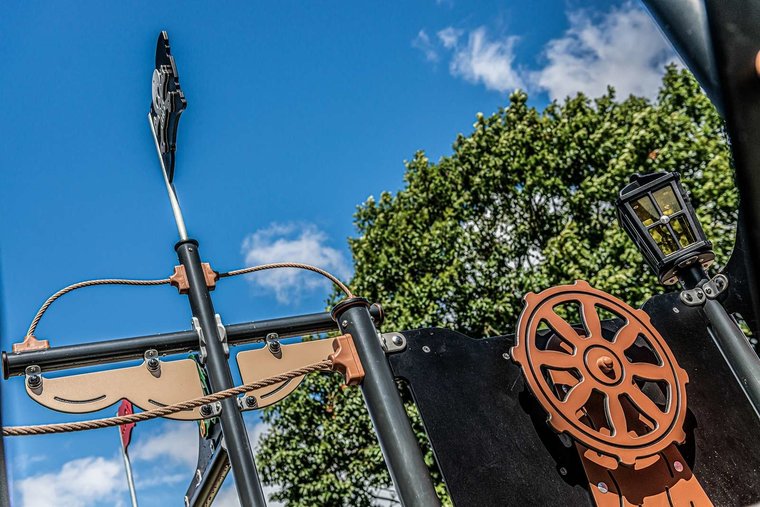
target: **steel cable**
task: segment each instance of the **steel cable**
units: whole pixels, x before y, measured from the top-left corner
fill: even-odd
[[[3,436],[22,436],[61,433],[98,429],[145,421],[217,402],[246,392],[263,388],[317,371],[327,371],[332,369],[333,362],[328,359],[320,362],[282,374],[228,389],[190,400],[138,413],[86,421],[29,426],[10,426],[1,428]]]

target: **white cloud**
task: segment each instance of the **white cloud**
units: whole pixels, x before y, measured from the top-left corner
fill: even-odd
[[[436,34],[445,48],[450,49],[454,48],[457,44],[460,38],[464,31],[452,27],[448,27],[440,31]]]
[[[435,46],[424,29],[421,29],[412,41],[411,45],[423,53],[427,61],[432,62],[438,62],[439,57]]]
[[[608,84],[614,86],[619,96],[625,97],[631,94],[653,97],[658,89],[665,64],[676,60],[675,54],[650,17],[639,7],[630,2],[601,15],[594,15],[586,11],[582,11],[569,14],[570,27],[561,38],[550,41],[545,48],[546,65],[532,74],[531,80],[538,88],[546,90],[551,98],[561,99],[581,91],[590,96],[598,96],[604,94]]]
[[[648,14],[631,1],[605,12],[577,11],[568,13],[569,27],[562,36],[546,43],[540,56],[544,61],[531,69],[515,65],[515,46],[519,39],[514,36],[491,37],[483,26],[467,32],[450,26],[437,32],[437,40],[431,40],[424,31],[426,44],[424,51],[434,53],[437,61],[448,56],[450,74],[499,92],[526,87],[534,91],[545,91],[553,99],[562,99],[581,91],[592,97],[603,95],[608,85],[615,87],[619,97],[625,97],[631,94],[654,97],[658,90],[664,67],[668,63],[677,61],[677,57]]]
[[[256,231],[244,240],[242,248],[246,264],[251,265],[279,262],[296,262],[310,264],[330,272],[344,281],[350,276],[351,270],[342,252],[327,245],[327,235],[312,224],[279,224],[275,223],[266,228]],[[273,291],[280,304],[296,300],[303,291],[330,287],[330,281],[316,274],[296,269],[279,269],[252,273],[248,278],[253,285]]]
[[[517,38],[512,36],[500,40],[489,38],[485,28],[480,27],[470,32],[465,43],[460,42],[460,32],[450,27],[438,32],[438,36],[445,48],[453,50],[453,54],[449,67],[450,73],[472,83],[483,83],[487,89],[503,92],[523,87],[523,82],[517,70],[513,67],[514,57],[514,48]]]
[[[165,422],[159,431],[151,434],[148,438],[138,439],[129,449],[130,458],[135,462],[140,461],[156,462],[159,458],[162,463],[183,465],[192,471],[197,463],[198,455],[198,425],[194,422],[185,422],[174,421]]]
[[[22,507],[46,507],[54,505],[64,505],[68,507],[85,507],[99,505],[123,505],[123,499],[114,497],[126,491],[123,465],[120,458],[109,459],[91,456],[74,460],[64,463],[58,471],[36,475],[17,481],[16,487],[19,493]]]

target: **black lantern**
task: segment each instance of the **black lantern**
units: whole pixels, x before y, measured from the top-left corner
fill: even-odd
[[[678,272],[682,269],[698,263],[706,268],[712,263],[714,256],[711,244],[706,238],[692,206],[688,195],[681,186],[679,173],[668,173],[636,174],[632,176],[631,181],[620,193],[617,203],[619,220],[625,231],[634,241],[663,284],[672,285],[678,281]]]

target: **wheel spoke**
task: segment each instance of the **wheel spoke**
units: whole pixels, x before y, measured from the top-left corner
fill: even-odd
[[[639,363],[629,363],[628,368],[633,376],[648,380],[665,380],[668,372],[667,369],[662,366],[649,363]]]
[[[542,313],[542,317],[546,320],[551,328],[562,338],[574,345],[579,341],[580,335],[570,324],[556,313],[552,308],[547,311]]]
[[[584,379],[574,386],[568,393],[563,403],[564,406],[574,414],[588,402],[591,392],[592,386],[590,382]]]
[[[608,393],[606,397],[606,405],[605,405],[608,423],[611,425],[614,432],[614,436],[627,435],[628,428],[624,409],[617,393]]]
[[[642,414],[647,416],[655,421],[658,427],[663,414],[662,410],[645,394],[635,386],[630,389],[627,392],[631,400],[636,406]]]
[[[624,352],[633,345],[639,335],[641,330],[639,324],[629,321],[616,333],[613,345],[622,356]]]
[[[585,327],[589,334],[589,338],[596,339],[602,339],[602,333],[601,322],[594,303],[585,302],[581,302],[581,312]]]
[[[536,354],[536,363],[547,367],[559,369],[568,369],[576,367],[578,362],[575,355],[552,350],[538,350]]]

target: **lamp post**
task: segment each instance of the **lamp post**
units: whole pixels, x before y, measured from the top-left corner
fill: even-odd
[[[747,397],[760,418],[760,361],[745,335],[717,299],[728,286],[728,278],[721,273],[711,279],[706,271],[715,258],[710,241],[706,238],[687,193],[681,185],[678,173],[653,173],[644,175],[635,174],[628,185],[621,190],[617,203],[619,222],[640,250],[662,284],[672,286],[679,282],[683,289],[680,295],[681,301],[688,306],[701,306],[709,325],[708,330]]]

